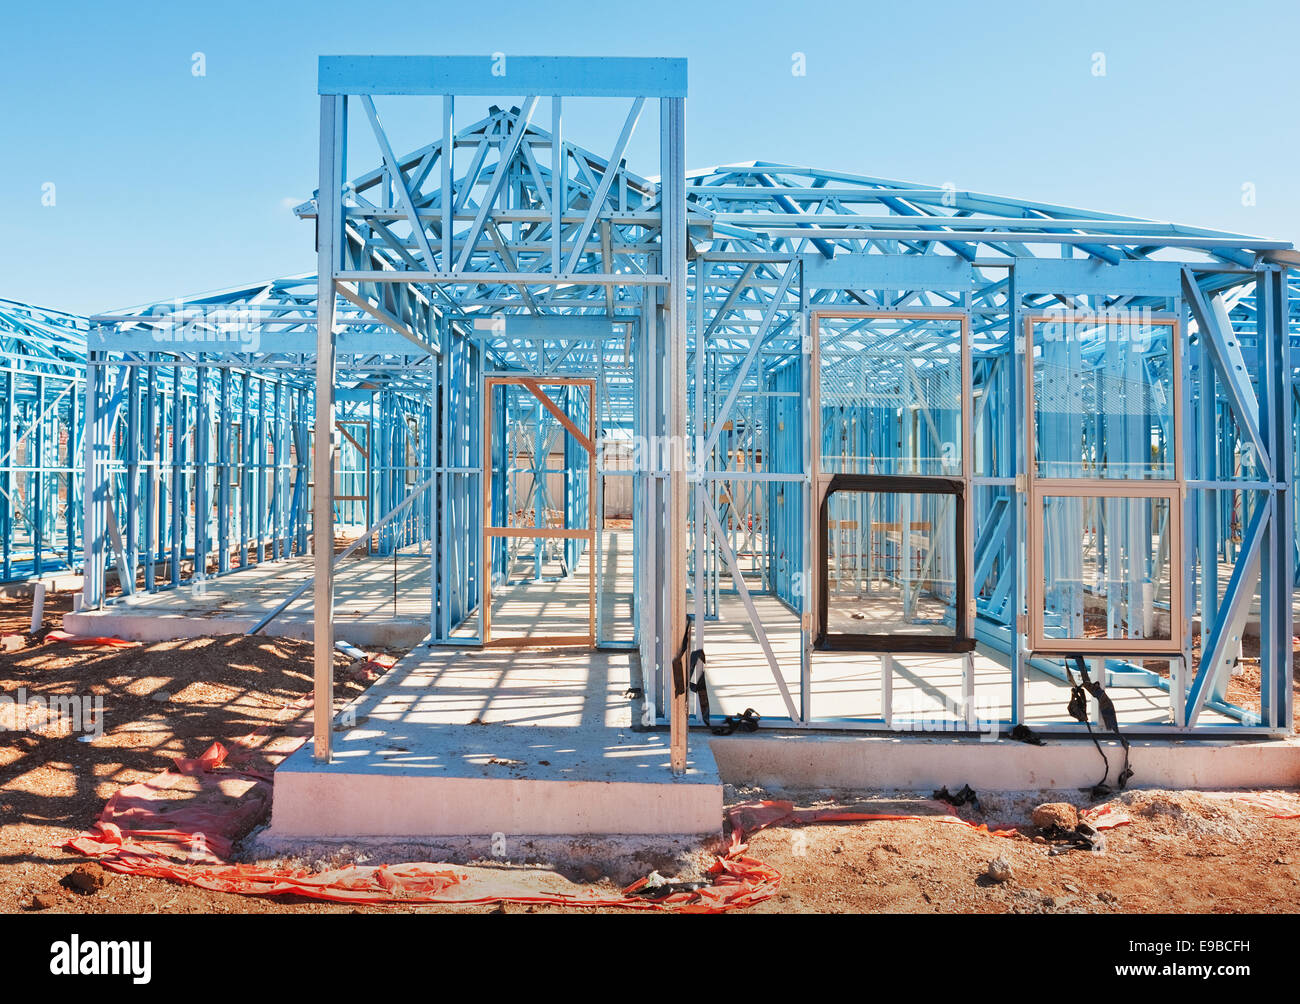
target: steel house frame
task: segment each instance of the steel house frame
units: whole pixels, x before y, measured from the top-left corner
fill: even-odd
[[[201,589],[206,578],[310,551],[313,524],[310,517],[315,304],[315,276],[299,276],[91,317],[87,366],[88,435],[84,476],[87,484],[84,603],[96,607],[108,601],[106,570],[113,571],[122,594],[185,586]],[[423,390],[431,363],[385,327],[355,311],[341,310],[340,324],[345,326],[339,435],[349,445],[337,476],[343,484],[362,483],[363,495],[345,491],[338,522],[356,522],[357,501],[365,514],[400,501],[408,482],[427,466],[428,416]],[[385,527],[369,544],[380,554],[404,543],[428,542],[428,526],[414,513]],[[347,422],[366,430],[347,433]]]
[[[764,727],[879,729],[904,724],[888,705],[879,718],[846,718],[814,703],[818,511],[833,471],[821,461],[832,440],[880,459],[880,401],[912,415],[911,440],[965,438],[941,475],[961,480],[965,496],[969,622],[981,652],[1007,666],[1008,728],[1026,722],[1025,685],[1031,671],[1063,677],[1061,651],[1034,651],[1029,629],[1036,616],[1062,635],[1073,616],[1046,567],[1078,580],[1061,516],[1081,511],[1107,547],[1092,498],[1169,498],[1178,511],[1141,542],[1128,515],[1114,540],[1153,549],[1132,581],[1087,593],[1108,624],[1169,621],[1170,645],[1077,644],[1111,686],[1142,686],[1168,695],[1168,722],[1142,725],[1153,734],[1242,735],[1290,731],[1291,590],[1296,574],[1293,446],[1300,410],[1292,348],[1300,333],[1299,259],[1289,243],[855,174],[756,161],[686,172],[684,157],[685,62],[679,60],[482,57],[322,57],[320,188],[296,213],[317,223],[318,272],[94,318],[85,374],[85,602],[107,603],[108,569],[129,589],[175,587],[309,549],[313,526],[345,522],[375,527],[379,554],[407,546],[429,556],[431,644],[477,644],[482,637],[485,505],[507,504],[496,458],[526,440],[481,437],[487,382],[593,380],[596,443],[642,450],[629,471],[598,455],[597,477],[633,480],[636,601],[634,635],[644,673],[648,723],[670,724],[676,767],[684,763],[687,716],[681,650],[708,648],[724,597],[737,599],[787,712]],[[961,327],[965,392],[956,410],[926,407],[941,369],[910,365],[906,402],[865,364],[891,349],[879,336],[882,323],[927,358],[958,348],[924,325],[935,316]],[[1048,511],[1045,547],[1026,548],[1042,497],[1033,456],[1049,441],[1088,444],[1085,466],[1050,488],[1082,504]],[[423,102],[442,123],[441,139],[399,157],[380,118],[381,102]],[[317,706],[329,706],[333,600],[330,548],[316,548]],[[1261,681],[1258,713],[1226,701],[1225,682],[1249,618],[1259,620]],[[594,153],[569,141],[564,112],[593,97],[620,101],[622,126]],[[754,601],[775,596],[801,625],[799,666],[780,665]],[[513,401],[491,415],[504,436],[551,437],[562,423],[542,405]],[[658,181],[633,174],[624,161],[632,135],[657,110],[660,153]],[[1053,366],[1087,385],[1075,405],[1058,396],[1037,416],[1028,411],[1035,378]],[[383,163],[347,180],[348,122],[372,135]],[[1139,328],[1122,386],[1109,383],[1114,329]],[[1142,404],[1091,413],[1078,402],[1110,402],[1118,387],[1139,387]],[[467,98],[506,102],[459,130],[454,119]],[[1039,345],[1033,324],[1066,324],[1071,336]],[[1122,482],[1098,475],[1104,465],[1151,470]],[[330,756],[329,721],[316,722],[316,756]],[[1062,714],[1032,725],[1055,732],[1081,728]],[[596,489],[572,511],[585,521],[603,493]],[[600,536],[566,543],[573,563]],[[973,661],[964,658],[962,697],[972,694]],[[1141,588],[1160,562],[1169,571],[1148,593]]]

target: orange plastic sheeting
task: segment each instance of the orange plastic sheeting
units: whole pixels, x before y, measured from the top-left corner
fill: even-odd
[[[61,630],[56,629],[47,633],[44,639],[45,643],[56,642],[64,642],[75,645],[86,645],[120,647],[139,647],[142,643],[111,636],[77,636]]]
[[[749,906],[775,895],[781,876],[772,868],[739,854],[716,859],[708,872],[710,883],[698,889],[674,890],[658,899],[631,895],[649,884],[644,878],[615,896],[588,888],[576,893],[544,891],[535,873],[471,874],[448,864],[412,863],[383,866],[355,866],[320,872],[227,863],[234,843],[266,814],[273,786],[266,771],[231,768],[229,750],[215,742],[200,758],[175,760],[175,769],[122,789],[109,799],[94,827],[63,845],[68,849],[99,860],[104,867],[123,873],[168,879],[215,891],[245,895],[289,895],[352,904],[478,904],[499,902],[715,913]]]

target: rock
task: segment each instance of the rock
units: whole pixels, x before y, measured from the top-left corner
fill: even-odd
[[[156,691],[149,696],[151,700],[158,703],[165,703],[171,701],[171,694],[162,690]]]
[[[36,910],[45,910],[53,908],[57,906],[59,901],[58,897],[55,893],[46,891],[35,893],[32,898],[31,909]]]
[[[1072,804],[1066,802],[1043,803],[1034,809],[1032,815],[1032,824],[1041,830],[1048,831],[1052,830],[1071,831],[1077,828],[1079,821],[1079,814],[1077,808]]]
[[[1014,871],[1010,862],[1005,857],[999,856],[988,863],[985,874],[991,881],[998,883],[1004,883],[1011,880],[1014,876]]]
[[[1097,893],[1097,898],[1104,903],[1112,904],[1118,902],[1118,898],[1117,894],[1109,890],[1103,890]]]
[[[370,663],[364,663],[351,670],[350,677],[354,682],[365,684],[372,682],[378,678],[379,674],[375,671]]]
[[[78,866],[62,880],[66,887],[83,894],[90,894],[98,892],[108,886],[114,877],[98,864],[83,864]]]

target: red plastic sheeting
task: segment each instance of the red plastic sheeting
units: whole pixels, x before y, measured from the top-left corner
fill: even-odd
[[[175,759],[175,768],[118,791],[107,803],[93,828],[66,843],[65,848],[99,860],[104,867],[123,873],[167,879],[210,890],[245,895],[276,896],[289,895],[349,904],[480,904],[496,902],[672,911],[686,913],[718,913],[755,905],[777,894],[782,876],[776,869],[745,854],[747,837],[761,829],[778,826],[891,819],[955,823],[998,836],[1012,836],[1016,830],[990,828],[962,820],[949,805],[933,802],[934,813],[899,814],[865,813],[842,808],[796,809],[791,802],[754,802],[733,807],[726,813],[732,829],[730,845],[706,872],[711,883],[696,889],[675,889],[658,898],[632,895],[641,889],[650,892],[647,878],[612,896],[590,888],[577,892],[545,890],[546,881],[533,872],[504,872],[499,875],[470,874],[449,864],[411,863],[381,866],[353,866],[321,872],[228,863],[234,843],[265,815],[271,796],[269,761],[253,762],[255,734],[239,743],[240,756],[235,759],[222,743],[214,743],[199,759]],[[1106,805],[1091,811],[1094,824],[1101,828],[1128,823],[1128,817]]]
[[[55,629],[47,633],[44,639],[44,643],[57,642],[64,642],[75,645],[87,645],[117,647],[139,647],[142,643],[111,636],[76,636],[62,630]]]

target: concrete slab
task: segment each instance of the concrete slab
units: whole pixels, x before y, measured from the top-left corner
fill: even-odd
[[[313,575],[311,557],[295,557],[263,563],[205,580],[200,588],[192,585],[117,598],[105,608],[64,615],[63,628],[76,635],[110,635],[147,642],[246,632]],[[391,557],[353,556],[340,563],[335,580],[335,638],[365,648],[411,648],[428,637],[430,614],[429,556],[413,552]],[[493,590],[493,634],[497,640],[538,633],[542,622],[545,634],[588,634],[588,559],[585,554],[572,576],[544,581],[524,580]],[[627,530],[604,530],[600,538],[605,590],[598,595],[598,626],[601,642],[626,644],[634,641],[632,534]],[[268,635],[306,639],[313,637],[313,593],[309,590],[263,630]],[[478,617],[474,614],[455,630],[456,636],[472,641],[478,629]]]
[[[717,833],[722,816],[722,782],[773,789],[918,790],[966,784],[985,791],[1084,788],[1099,781],[1103,767],[1088,740],[1049,740],[1043,747],[940,735],[892,735],[774,730],[723,738],[691,732],[691,772],[676,780],[669,775],[666,731],[644,732],[634,728],[635,704],[624,695],[641,681],[635,652],[562,650],[521,652],[421,647],[399,663],[342,717],[336,732],[336,757],[330,765],[316,764],[307,745],[277,770],[270,837],[292,839],[373,837],[383,839],[489,835]],[[1300,786],[1300,740],[1292,739],[1259,742],[1137,741],[1132,752],[1133,786],[1183,788],[1271,788]],[[1122,762],[1118,745],[1105,743],[1114,773]]]
[[[43,584],[48,593],[56,593],[80,591],[84,585],[84,579],[80,574],[70,571],[59,571],[31,578],[0,583],[0,598],[14,598],[31,597],[37,584]]]
[[[707,674],[712,710],[716,715],[736,715],[751,707],[765,719],[787,718],[787,711],[757,637],[738,596],[723,594],[718,599],[719,620],[706,622],[699,643],[707,651]],[[812,720],[834,730],[836,719],[881,719],[883,715],[882,660],[872,652],[814,651],[811,657],[808,700],[804,710]],[[895,656],[896,675],[893,682],[893,706],[897,715],[956,718],[945,710],[945,704],[961,700],[961,656],[909,652]],[[760,594],[751,597],[790,693],[799,694],[801,633],[798,616],[773,596]],[[981,719],[1011,719],[1011,672],[1006,657],[981,644],[974,655],[974,697]],[[1068,684],[1031,666],[1025,679],[1024,720],[1032,729],[1067,720]],[[1162,725],[1172,720],[1169,694],[1158,687],[1116,687],[1109,690],[1122,726]],[[1201,715],[1201,724],[1233,726],[1235,720],[1208,707]]]
[[[640,677],[635,652],[523,651],[421,648],[404,658],[338,719],[333,762],[317,764],[310,743],[285,761],[276,771],[270,835],[275,838],[356,837],[397,838],[470,835],[627,834],[717,834],[722,826],[722,784],[708,743],[696,744],[686,776],[671,776],[667,734],[633,729],[634,702],[625,695]]]
[[[1088,788],[1101,779],[1104,764],[1090,740],[1049,740],[1041,747],[1005,740],[987,742],[966,738],[863,734],[841,735],[776,730],[757,734],[712,738],[710,744],[723,781],[739,786],[755,785],[771,789],[891,789],[925,791],[968,784],[980,791]],[[1132,742],[1130,765],[1134,773],[1130,786],[1184,789],[1268,789],[1300,786],[1300,738],[1239,742],[1150,740]],[[1112,784],[1124,761],[1118,743],[1104,742]],[[692,733],[691,748],[699,747],[707,737]]]
[[[238,633],[249,630],[313,574],[310,556],[267,562],[204,581],[200,587],[189,586],[123,597],[101,609],[65,614],[63,628],[76,635],[110,635],[147,642]],[[429,635],[429,563],[426,555],[406,554],[393,558],[363,556],[343,561],[335,578],[335,637],[364,648],[411,648]],[[269,635],[307,639],[312,638],[312,591],[308,591],[264,629]]]

